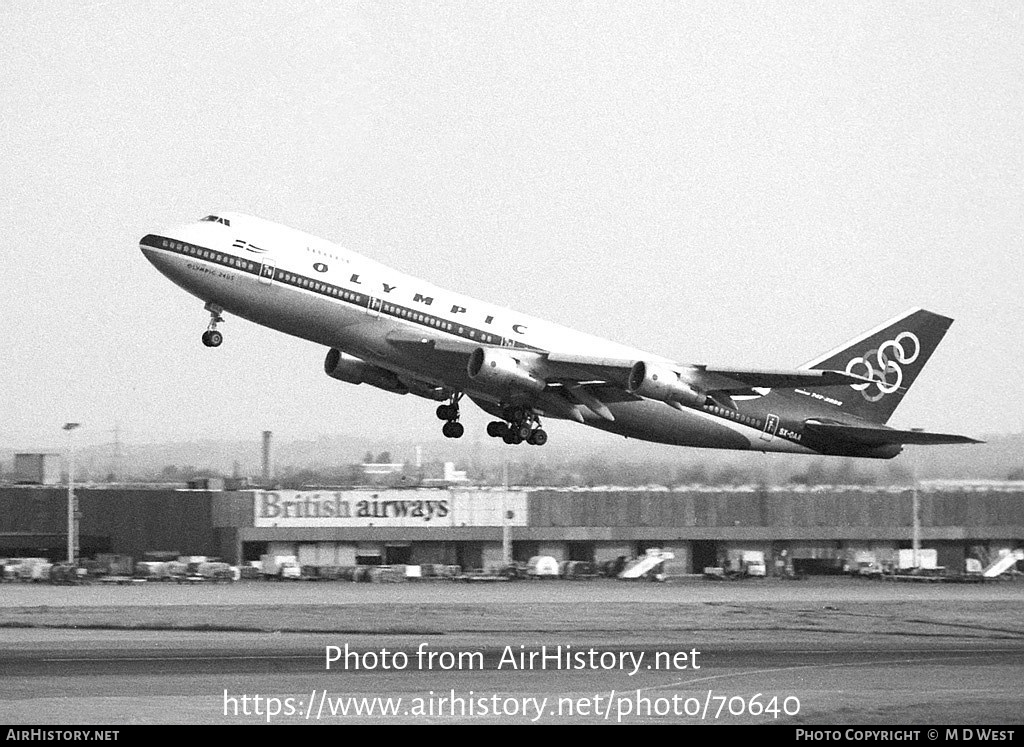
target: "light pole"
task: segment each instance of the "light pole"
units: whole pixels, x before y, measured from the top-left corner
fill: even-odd
[[[921,563],[920,559],[921,547],[921,528],[920,505],[919,486],[916,462],[914,458],[914,454],[911,454],[910,462],[911,466],[913,484],[912,501],[912,539],[913,565],[916,570],[920,568]]]
[[[918,451],[907,449],[911,469],[912,481],[912,551],[913,565],[915,570],[919,569],[921,564],[921,528],[919,482],[916,456]],[[913,431],[922,431],[922,428],[914,428]]]
[[[74,449],[72,431],[81,425],[78,423],[67,422],[63,427],[67,434],[67,458],[68,480],[67,517],[67,561],[70,565],[75,562],[78,547],[77,526],[77,507],[74,492]]]
[[[504,457],[502,467],[503,484],[502,497],[502,545],[503,563],[506,568],[512,565],[511,537],[511,528],[509,522],[508,495],[508,466],[507,457]]]

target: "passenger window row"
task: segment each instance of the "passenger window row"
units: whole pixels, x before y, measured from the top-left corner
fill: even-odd
[[[363,303],[365,298],[362,294],[353,293],[332,285],[312,280],[303,276],[296,275],[292,273],[284,272],[278,276],[280,280],[293,285],[306,288],[331,295],[349,301],[358,302]]]
[[[205,249],[181,242],[163,239],[161,244],[165,248],[169,248],[185,254],[250,271],[256,270],[256,266],[254,263],[226,254]]]
[[[720,407],[716,405],[710,405],[706,407],[711,413],[734,420],[753,427],[760,427],[760,423],[758,418],[751,416],[745,415],[733,409]]]
[[[500,344],[502,340],[499,336],[469,327],[462,326],[440,318],[390,303],[379,305],[382,313],[416,322],[488,344]],[[308,289],[363,306],[369,304],[369,297],[362,294],[348,291],[338,287],[289,272],[275,272],[276,279],[280,282]],[[226,254],[167,239],[162,239],[162,246],[189,255],[248,271],[257,271],[259,266],[253,262]],[[530,346],[514,341],[512,346],[525,348]],[[213,215],[203,220],[214,219]]]

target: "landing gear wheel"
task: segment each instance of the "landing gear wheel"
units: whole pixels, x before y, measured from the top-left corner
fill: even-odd
[[[440,405],[436,409],[436,414],[439,419],[446,421],[442,429],[443,435],[448,438],[460,438],[464,433],[464,426],[458,422],[460,414],[458,403],[462,396],[461,392],[452,395],[449,403]]]
[[[217,331],[217,325],[225,320],[222,318],[223,308],[212,302],[207,302],[203,308],[210,313],[210,320],[207,331],[203,333],[202,338],[203,344],[208,347],[216,347],[220,346],[223,340],[223,335]]]
[[[501,418],[507,422],[496,421],[488,424],[487,429],[488,436],[499,437],[507,444],[516,444],[526,442],[536,445],[543,445],[547,440],[547,435],[541,428],[540,420],[536,412],[530,407],[522,405],[506,405],[501,408]]]

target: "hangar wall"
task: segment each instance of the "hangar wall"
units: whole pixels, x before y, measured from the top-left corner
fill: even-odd
[[[913,496],[910,490],[840,488],[790,489],[697,489],[667,490],[565,489],[511,490],[473,489],[215,492],[187,490],[114,490],[79,488],[83,556],[110,551],[140,557],[153,550],[222,557],[231,562],[257,558],[264,552],[296,555],[307,565],[348,565],[368,563],[429,563],[487,568],[501,564],[502,522],[510,523],[514,558],[522,561],[535,554],[550,554],[559,559],[602,561],[634,556],[648,547],[661,547],[677,554],[670,570],[679,573],[698,571],[737,549],[761,549],[770,562],[781,557],[797,558],[809,568],[827,565],[845,554],[862,550],[891,555],[910,544]],[[1024,488],[1014,485],[921,491],[920,495],[923,546],[938,549],[942,565],[959,570],[965,556],[1024,545]],[[65,543],[66,493],[59,488],[0,487],[0,556],[39,555],[62,558]]]
[[[102,552],[114,552],[140,558],[146,551],[159,550],[187,555],[208,554],[219,546],[218,535],[212,516],[212,492],[163,489],[101,489],[75,488],[80,514],[80,546],[83,557]],[[64,557],[67,533],[67,489],[0,487],[0,556],[46,556],[56,559]]]
[[[501,512],[493,510],[503,501],[514,508],[511,533],[515,560],[542,553],[563,560],[604,561],[636,556],[649,547],[663,547],[677,556],[668,569],[678,573],[698,572],[706,565],[721,564],[732,550],[761,550],[772,563],[796,557],[806,569],[826,569],[856,550],[871,550],[881,557],[894,557],[901,546],[910,546],[913,498],[911,490],[825,488],[802,491],[791,489],[674,490],[544,490],[512,491],[503,498],[500,490],[472,489],[427,492],[446,504],[444,520],[407,516],[395,520],[392,509],[370,508],[372,501],[400,504],[423,500],[423,491],[305,493],[271,496],[259,491],[217,495],[214,501],[214,520],[234,527],[240,559],[255,559],[262,550],[301,555],[307,543],[333,547],[360,562],[439,563],[488,568],[501,564]],[[960,571],[966,556],[1019,545],[1024,539],[1024,490],[1012,489],[921,491],[922,541],[938,551],[947,566]],[[325,517],[322,508],[333,500],[348,502],[343,518],[335,507]],[[475,511],[460,506],[472,500]],[[355,506],[367,500],[359,516]]]

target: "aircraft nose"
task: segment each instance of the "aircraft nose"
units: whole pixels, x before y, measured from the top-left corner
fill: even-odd
[[[150,262],[154,262],[154,259],[161,245],[161,238],[153,234],[148,234],[139,241],[140,249],[144,255]]]
[[[181,271],[179,259],[174,252],[174,242],[165,235],[148,234],[141,239],[139,243],[140,249],[148,261],[163,274],[173,279],[179,276]]]

